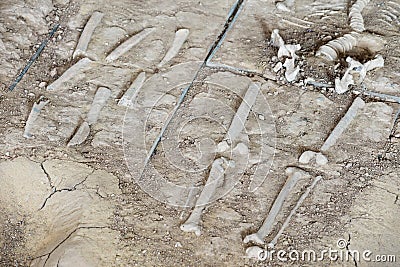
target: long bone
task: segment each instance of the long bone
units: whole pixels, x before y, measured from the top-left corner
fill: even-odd
[[[194,232],[199,237],[201,233],[201,228],[200,224],[201,218],[202,213],[207,204],[211,201],[213,196],[215,195],[216,189],[222,185],[224,181],[224,175],[227,167],[233,163],[222,157],[215,160],[212,164],[211,170],[205,186],[196,202],[195,208],[193,210],[191,214],[184,224],[181,225],[180,230],[187,232]]]
[[[322,146],[320,150],[323,152],[326,151],[335,144],[338,139],[345,130],[346,130],[357,114],[358,110],[364,107],[365,103],[361,98],[357,97],[352,104],[344,116],[339,122],[326,140]]]
[[[249,115],[251,109],[254,104],[259,93],[260,87],[259,83],[251,83],[235,115],[227,132],[223,141],[219,143],[217,147],[217,151],[221,153],[227,150],[229,147],[228,143],[233,145],[237,138],[240,134],[244,128],[245,123]]]
[[[71,139],[68,144],[68,146],[73,146],[78,145],[82,143],[86,140],[90,133],[90,126],[97,122],[100,112],[105,105],[107,101],[111,95],[111,90],[105,87],[99,87],[92,102],[91,108],[87,114],[86,119],[80,126]]]
[[[293,208],[288,216],[282,225],[279,231],[275,236],[272,241],[267,245],[270,247],[272,247],[276,245],[277,241],[284,231],[288,225],[292,217],[296,212],[297,210],[308,196],[309,195],[311,191],[315,186],[322,178],[321,176],[317,176],[313,181],[312,183],[301,196],[297,202],[294,208]]]
[[[298,208],[299,208],[315,186],[322,178],[321,176],[317,176],[313,181],[311,184],[301,196],[294,207],[286,218],[279,231],[268,245],[269,248],[273,248],[276,244],[281,235],[288,225],[291,219],[296,212]],[[247,258],[251,258],[260,259],[261,253],[266,253],[263,249],[258,246],[252,246],[248,248],[247,247],[246,252]]]
[[[264,238],[268,236],[271,232],[273,228],[276,218],[280,211],[285,201],[293,190],[297,183],[304,175],[303,171],[292,167],[286,168],[286,173],[288,176],[287,180],[279,194],[275,200],[269,212],[267,217],[262,225],[257,232],[246,236],[243,241],[245,243],[253,242],[261,245],[265,243]]]

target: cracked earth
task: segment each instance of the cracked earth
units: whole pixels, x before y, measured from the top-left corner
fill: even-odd
[[[397,262],[376,262],[376,255],[394,256],[400,262],[400,200],[400,71],[398,66],[400,59],[400,1],[331,1],[319,0],[275,1],[258,0],[144,1],[2,0],[0,7],[0,266],[288,266],[397,266]],[[275,250],[295,251],[335,249],[347,256],[348,260],[326,258],[316,261],[303,259],[262,261],[257,254],[260,250],[270,250],[272,245]],[[46,38],[46,47],[12,91],[8,89]],[[350,253],[355,250],[372,252],[371,261],[360,259]],[[52,28],[56,32],[49,38]]]

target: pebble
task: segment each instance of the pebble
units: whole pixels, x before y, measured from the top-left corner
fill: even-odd
[[[281,70],[283,65],[282,62],[278,62],[273,69],[274,72],[279,72],[277,71]]]
[[[39,85],[39,88],[43,88],[46,87],[47,83],[43,81],[43,83],[42,81]]]
[[[57,75],[57,69],[55,68],[50,71],[50,76],[53,77]]]

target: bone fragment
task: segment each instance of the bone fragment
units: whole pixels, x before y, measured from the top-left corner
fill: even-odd
[[[73,146],[82,144],[87,138],[89,136],[90,132],[90,127],[89,125],[85,120],[80,126],[72,138],[67,145],[68,146]]]
[[[91,125],[97,122],[101,109],[104,107],[111,94],[111,90],[107,88],[103,87],[99,87],[99,88],[96,93],[92,103],[91,108],[88,113],[87,115],[87,119],[86,120],[89,125]]]
[[[315,163],[318,165],[325,165],[328,163],[328,159],[321,153],[319,153],[312,151],[306,151],[300,156],[299,161],[299,163],[304,164],[308,164],[313,160],[315,159]]]
[[[146,28],[137,34],[131,37],[120,45],[114,50],[106,57],[106,62],[110,62],[109,63],[114,61],[131,49],[133,47],[138,44],[152,32],[154,31],[154,28]]]
[[[356,60],[349,57],[345,60],[350,64],[344,75],[342,79],[336,78],[335,81],[335,90],[339,95],[349,90],[349,85],[360,84],[365,79],[367,72],[376,68],[384,67],[384,60],[382,56],[378,54],[374,59],[369,61],[364,64],[362,64]],[[358,78],[355,82],[355,76],[358,76]]]
[[[167,63],[179,53],[179,51],[183,45],[189,35],[189,30],[187,29],[178,29],[180,30],[176,31],[174,40],[172,45],[162,60],[158,65],[158,67],[161,67]]]
[[[132,105],[138,94],[146,78],[145,72],[141,72],[134,81],[129,88],[125,93],[118,103],[119,106],[123,106],[128,107]]]
[[[83,31],[80,37],[77,45],[73,54],[73,58],[75,58],[82,55],[86,56],[87,47],[96,28],[98,26],[102,19],[104,15],[103,13],[97,11],[95,12],[94,12],[85,26]]]
[[[37,102],[35,102],[27,119],[24,131],[23,137],[28,138],[33,138],[32,133],[31,135],[31,130],[33,126],[41,111],[44,107],[46,105],[49,103],[49,100],[43,100],[42,98]]]
[[[82,58],[76,63],[67,70],[55,81],[51,84],[47,86],[47,90],[53,90],[57,89],[65,83],[69,81],[75,76],[81,72],[87,70],[89,66],[92,61],[90,59],[86,58]]]
[[[255,259],[260,261],[261,255],[263,255],[264,251],[263,249],[257,246],[252,246],[246,249],[246,258]]]

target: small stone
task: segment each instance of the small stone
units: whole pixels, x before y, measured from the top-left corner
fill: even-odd
[[[51,78],[52,77],[55,77],[57,74],[57,69],[55,68],[53,68],[50,73]]]
[[[258,118],[263,121],[265,120],[265,117],[261,114],[260,115],[259,113]]]
[[[176,242],[175,247],[178,248],[182,248],[183,247],[181,243],[180,242]]]
[[[43,88],[46,87],[47,83],[43,81],[43,83],[42,81],[39,85],[39,88]]]

